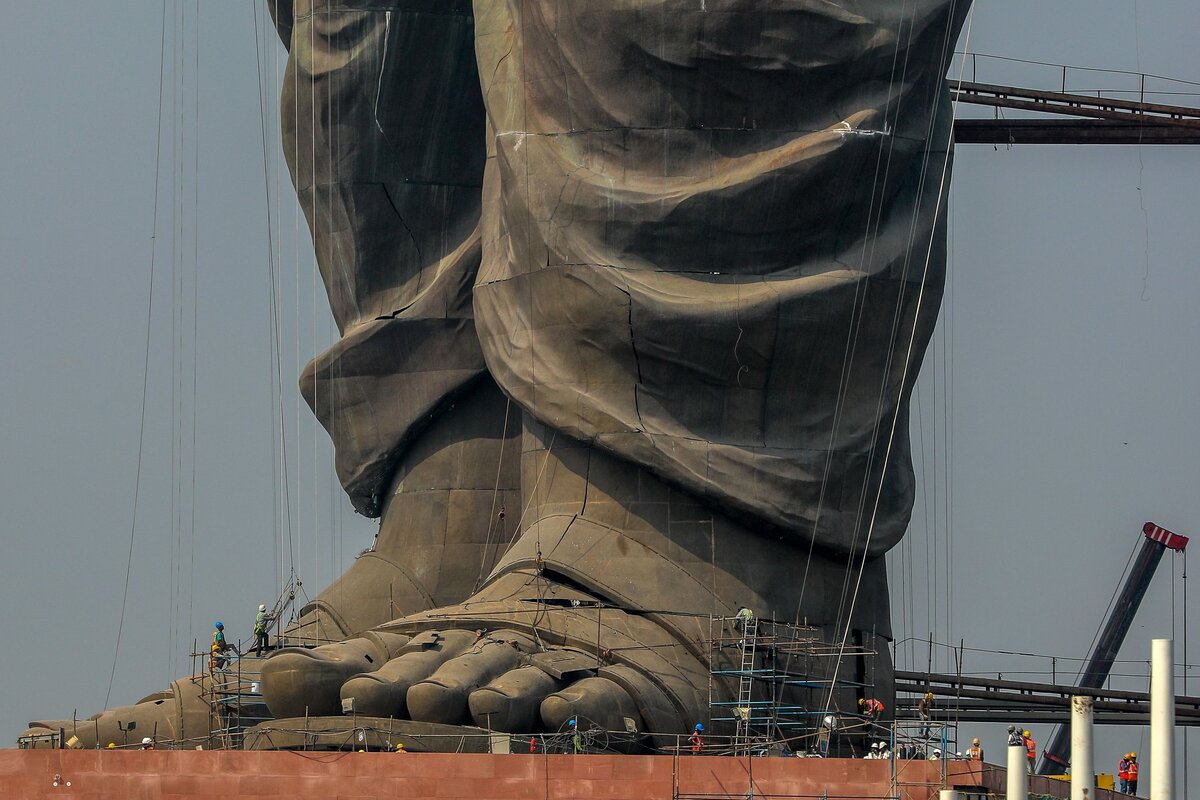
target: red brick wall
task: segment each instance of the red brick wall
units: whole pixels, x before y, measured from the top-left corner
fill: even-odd
[[[0,797],[29,799],[163,798],[169,800],[204,797],[272,799],[295,798],[358,800],[399,797],[463,800],[671,800],[675,784],[680,796],[709,794],[743,798],[752,778],[756,794],[873,798],[891,797],[890,765],[887,761],[757,758],[753,760],[718,757],[519,755],[252,752],[230,751],[118,751],[0,750]],[[935,799],[940,781],[936,762],[899,762],[899,780],[907,800]],[[55,775],[61,776],[60,786],[53,786]]]

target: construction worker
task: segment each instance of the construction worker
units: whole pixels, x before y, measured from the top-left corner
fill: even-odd
[[[1133,752],[1129,754],[1129,760],[1127,768],[1127,794],[1132,795],[1137,795],[1139,766],[1137,760],[1137,753]]]
[[[405,753],[409,752],[405,749],[404,743],[397,743],[394,748],[396,753]]]
[[[210,655],[210,670],[223,669],[227,664],[229,660],[225,654],[231,649],[225,638],[223,623],[219,620],[215,622]]]
[[[984,761],[984,755],[983,750],[980,745],[980,741],[977,737],[972,739],[972,744],[967,751],[967,759],[974,761]]]
[[[1128,773],[1129,759],[1130,753],[1122,754],[1118,767],[1117,774],[1119,785],[1119,791],[1123,794],[1128,794]]]
[[[697,755],[703,751],[704,745],[702,736],[704,729],[703,724],[697,723],[689,739],[692,754]]]
[[[744,636],[754,618],[754,612],[749,608],[742,605],[736,615],[734,622],[735,629]]]
[[[864,756],[864,760],[876,760],[880,758],[879,743],[876,742],[871,744],[869,752]]]
[[[823,758],[829,756],[833,743],[833,739],[838,728],[838,720],[836,716],[831,714],[827,714],[822,719],[818,731],[816,742],[817,754]]]
[[[577,722],[577,718],[570,718],[569,725],[572,736],[571,735],[572,746],[574,754],[579,754],[583,753],[582,738]]]
[[[151,750],[156,749],[153,740],[149,737],[144,737],[141,742],[141,750]]]
[[[930,723],[935,702],[934,695],[927,691],[918,702],[917,707],[918,713],[923,725],[921,736],[928,737],[930,732]]]
[[[256,657],[260,657],[265,651],[269,650],[268,631],[271,623],[273,619],[273,615],[267,612],[265,604],[260,604],[258,608],[258,612],[255,619],[253,632],[256,638],[255,649],[255,653]]]
[[[1022,736],[1024,746],[1026,750],[1030,774],[1034,773],[1036,758],[1036,743],[1029,730],[1024,730]]]
[[[859,699],[858,704],[864,716],[868,721],[873,722],[878,719],[884,708],[884,704],[879,700],[875,698],[866,698],[864,699]]]

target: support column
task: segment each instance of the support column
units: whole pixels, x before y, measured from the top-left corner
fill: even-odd
[[[1028,800],[1028,786],[1029,770],[1026,750],[1023,745],[1010,745],[1007,749],[1007,785],[1006,800]]]
[[[1173,675],[1173,639],[1154,639],[1152,643],[1150,787],[1149,797],[1153,800],[1174,800],[1174,745],[1175,705]]]
[[[1071,718],[1070,722],[1071,742],[1071,800],[1092,800],[1094,796],[1095,779],[1093,739],[1093,710],[1094,700],[1089,697],[1073,696],[1071,700]]]

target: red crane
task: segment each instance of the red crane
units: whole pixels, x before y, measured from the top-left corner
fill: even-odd
[[[1081,688],[1099,689],[1104,683],[1163,554],[1168,550],[1183,552],[1189,540],[1188,537],[1174,533],[1151,522],[1146,522],[1142,530],[1145,538],[1119,596],[1077,684]],[[1044,751],[1039,773],[1045,775],[1063,775],[1069,765],[1070,733],[1069,725],[1060,725],[1049,745]]]

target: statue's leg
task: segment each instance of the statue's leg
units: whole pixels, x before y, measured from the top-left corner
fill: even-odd
[[[837,653],[838,681],[864,680],[866,668],[841,663],[843,641],[871,648],[889,632],[883,554],[904,534],[913,499],[904,412],[936,315],[942,280],[950,114],[942,78],[966,5],[949,2],[801,5],[737,2],[562,5],[538,1],[476,4],[477,49],[490,131],[484,197],[483,260],[474,294],[476,318],[489,372],[527,413],[521,484],[528,505],[519,536],[484,587],[463,603],[399,619],[383,629],[414,636],[399,657],[341,685],[358,712],[423,721],[550,729],[572,713],[603,715],[602,725],[619,727],[625,715],[643,730],[675,732],[709,715],[709,694],[728,703],[734,688],[709,672],[710,616],[731,616],[742,603],[766,617],[815,623]],[[264,669],[264,690],[275,714],[339,706],[330,681],[309,682],[341,657],[334,647],[274,655]],[[809,698],[814,707],[847,710],[854,688]],[[877,694],[888,696],[888,666],[872,678]],[[460,633],[487,628],[466,653]]]
[[[511,537],[511,524],[495,517],[515,486],[515,459],[502,457],[506,442],[519,429],[515,413],[506,432],[507,401],[487,376],[474,330],[470,294],[480,257],[479,226],[484,134],[483,111],[473,51],[474,28],[469,1],[439,3],[436,13],[410,3],[296,2],[273,11],[289,54],[281,111],[285,156],[312,235],[320,269],[341,339],[311,363],[300,380],[302,393],[335,442],[338,474],[357,511],[382,519],[376,545],[308,606],[287,633],[293,642],[338,639],[406,613],[457,600],[469,593],[490,567],[496,538]]]

